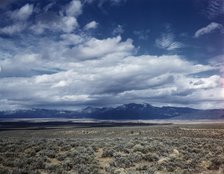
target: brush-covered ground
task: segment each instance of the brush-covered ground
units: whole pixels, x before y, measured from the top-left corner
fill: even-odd
[[[107,173],[112,174],[163,174],[167,173],[186,174],[202,173],[207,174],[224,174],[224,124],[203,124],[201,125],[173,125],[153,126],[131,127],[114,127],[92,128],[62,127],[53,129],[33,130],[16,130],[0,131],[0,174],[46,174],[48,173],[53,174],[103,174]]]

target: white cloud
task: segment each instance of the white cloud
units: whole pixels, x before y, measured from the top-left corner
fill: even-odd
[[[33,4],[27,4],[18,9],[11,12],[8,12],[7,15],[13,20],[13,24],[5,26],[1,28],[0,29],[0,33],[5,34],[11,35],[17,33],[21,32],[26,29],[27,25],[28,25],[27,22],[28,18],[32,15],[33,11]]]
[[[82,36],[74,34],[68,33],[67,34],[63,34],[59,37],[63,40],[61,42],[66,45],[76,45],[81,43],[85,40]]]
[[[58,19],[53,21],[48,24],[41,24],[40,22],[39,29],[38,28],[38,24],[36,30],[37,32],[40,31],[40,34],[44,29],[45,28],[51,30],[62,31],[66,33],[70,33],[77,29],[79,25],[77,21],[77,17],[82,13],[82,5],[80,1],[81,0],[73,0],[68,4],[66,6],[65,11],[65,15],[61,14],[62,15],[58,16]]]
[[[74,28],[75,30],[78,26],[78,23],[76,19],[76,18],[69,16],[68,17],[66,16],[62,18],[62,23],[58,25],[59,28],[63,30],[63,31],[68,33],[74,31]]]
[[[69,85],[67,81],[62,80],[57,83],[53,85],[52,84],[52,88],[65,87]]]
[[[7,61],[0,61],[5,70],[10,69],[17,70],[17,74],[24,67],[40,69],[45,67],[52,68],[63,69],[52,74],[45,73],[28,77],[10,77],[0,79],[0,91],[2,100],[7,100],[9,105],[15,106],[16,101],[20,100],[20,106],[27,107],[34,106],[43,103],[47,106],[59,103],[63,103],[63,105],[76,104],[81,104],[85,105],[92,102],[101,106],[105,104],[118,104],[130,102],[148,102],[156,104],[161,103],[165,105],[178,105],[187,106],[186,101],[194,105],[194,107],[201,107],[202,100],[210,103],[214,100],[219,100],[220,96],[215,94],[211,98],[211,91],[220,92],[219,82],[220,78],[219,75],[204,77],[191,76],[193,74],[214,69],[214,67],[207,65],[196,64],[186,60],[177,55],[154,56],[150,55],[134,56],[132,53],[135,48],[132,44],[131,40],[126,41],[122,41],[121,37],[110,38],[102,40],[94,38],[83,38],[82,42],[77,42],[76,35],[70,34],[63,34],[60,41],[56,42],[40,38],[39,42],[34,42],[39,50],[39,54],[30,53],[17,55]],[[67,46],[66,40],[72,43],[74,39],[68,39],[74,37],[76,52],[72,54],[73,58],[64,55],[64,53],[70,50]],[[83,61],[83,58],[91,58],[94,57],[94,59]],[[49,52],[49,58],[46,58],[46,52]],[[22,95],[26,92],[26,96]],[[29,99],[29,103],[25,102]],[[211,104],[211,107],[216,107]],[[29,69],[24,70],[29,71]]]
[[[50,31],[57,31],[61,32],[62,31],[66,33],[70,33],[77,29],[79,25],[76,18],[71,16],[59,16],[57,21],[53,22],[55,21],[45,24],[47,23],[42,23],[40,22],[35,25],[31,26],[31,28],[30,29],[34,31],[34,32],[38,34],[42,34],[46,29]]]
[[[24,20],[29,18],[22,15],[26,13],[20,13],[20,22],[1,28],[0,32],[10,34],[17,33],[27,28],[28,34],[21,34],[19,41],[4,38],[0,38],[0,62],[1,68],[0,77],[0,111],[2,106],[5,108],[29,108],[38,106],[73,105],[85,105],[92,104],[101,106],[126,103],[131,102],[147,102],[158,105],[192,106],[195,107],[218,107],[217,102],[223,98],[221,94],[223,90],[219,82],[223,79],[218,75],[209,75],[201,77],[197,74],[220,68],[213,64],[204,65],[195,63],[183,58],[179,55],[164,55],[160,56],[150,55],[136,55],[136,49],[131,39],[123,40],[120,34],[124,32],[123,27],[118,25],[114,32],[118,36],[101,39],[93,37],[85,30],[78,29],[79,25],[76,18],[82,13],[82,4],[78,1],[71,1],[69,4],[55,13],[50,11],[51,7],[44,10],[44,14],[39,14],[35,21],[35,25],[29,26]],[[175,50],[184,46],[183,44],[177,41],[172,33],[168,32],[156,40],[157,47],[170,51]],[[50,31],[52,35],[58,37],[40,36],[35,36],[29,29],[40,34],[46,31]],[[83,28],[96,28],[96,22],[92,21]],[[121,2],[116,0],[115,3]],[[57,35],[53,35],[55,31]]]
[[[31,26],[30,25],[30,30],[37,34],[41,34],[44,33],[45,30],[51,27],[48,26],[50,25],[46,25],[40,22],[38,22],[38,23]]]
[[[67,16],[74,16],[76,17],[82,13],[82,5],[80,1],[81,0],[72,0],[67,6],[65,10]]]
[[[57,16],[57,20],[56,21],[52,21],[47,23],[43,23],[42,21],[37,22],[36,24],[31,26],[30,29],[31,30],[35,32],[37,34],[41,34],[45,32],[47,29],[48,31],[61,32],[70,33],[76,30],[79,26],[79,25],[76,18],[72,16]]]
[[[96,21],[92,21],[90,22],[84,26],[84,30],[88,30],[97,28],[98,24],[99,25]]]
[[[130,39],[124,42],[121,41],[121,37],[119,36],[118,36],[114,38],[110,38],[102,40],[101,40],[94,38],[92,38],[84,43],[73,48],[67,54],[75,58],[74,59],[78,60],[82,60],[98,58],[105,56],[109,54],[121,52],[126,55],[132,54],[134,47],[132,44],[132,40],[130,40]]]
[[[156,39],[155,43],[158,48],[167,50],[169,51],[178,49],[183,47],[184,45],[180,42],[175,41],[174,35],[171,33],[167,33],[165,34],[166,33],[162,34],[160,38]]]
[[[195,37],[197,38],[210,33],[215,31],[223,29],[223,25],[213,22],[211,23],[205,27],[199,29],[195,32],[194,37]]]
[[[11,19],[13,24],[1,27],[0,29],[0,33],[9,34],[13,35],[12,34],[24,31],[25,30],[30,30],[37,34],[42,34],[46,31],[61,32],[70,33],[75,31],[79,26],[78,21],[77,23],[77,18],[82,12],[82,5],[80,1],[78,0],[73,0],[65,6],[60,9],[56,12],[50,11],[49,9],[55,4],[49,4],[45,7],[42,8],[44,9],[38,9],[34,15],[34,21],[28,21],[29,17],[33,14],[34,10],[34,5],[32,4],[27,4],[22,7],[19,9],[7,13],[7,14]]]
[[[4,28],[0,28],[0,33],[11,35],[17,33],[22,32],[26,27],[26,23],[17,23],[12,25],[11,25],[3,27]]]
[[[25,5],[19,9],[14,11],[10,13],[11,18],[17,20],[26,20],[32,15],[33,11],[33,4],[27,4]]]

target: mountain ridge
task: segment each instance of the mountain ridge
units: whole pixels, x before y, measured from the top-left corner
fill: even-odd
[[[136,103],[129,103],[127,104],[120,105],[116,107],[93,107],[89,106],[83,109],[76,111],[59,110],[39,109],[36,108],[28,110],[6,111],[0,111],[0,118],[4,119],[5,118],[64,118],[85,119],[120,120],[137,120],[166,119],[192,120],[203,119],[224,119],[224,109],[216,109],[204,110],[196,109],[185,107],[177,107],[167,106],[157,107],[147,103],[140,104]]]

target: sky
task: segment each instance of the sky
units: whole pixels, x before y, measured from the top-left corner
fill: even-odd
[[[224,82],[223,78],[224,72],[224,0],[218,0],[47,0],[43,1],[33,0],[0,0],[0,110],[10,110],[40,108],[71,110],[88,106],[100,107],[109,106],[114,106],[127,103],[149,103],[156,106],[167,106],[190,107],[204,109],[224,108]]]

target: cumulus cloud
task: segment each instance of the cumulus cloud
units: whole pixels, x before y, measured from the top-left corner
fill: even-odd
[[[98,24],[99,25],[96,21],[92,21],[90,22],[84,26],[84,30],[88,30],[97,28]]]
[[[2,28],[0,28],[0,33],[5,34],[11,35],[17,33],[21,32],[22,31],[26,28],[26,23],[18,23],[14,24],[11,25],[7,26],[6,26]]]
[[[158,37],[155,41],[156,46],[161,49],[167,50],[169,51],[178,49],[183,47],[184,45],[180,42],[175,41],[174,35],[171,33],[163,33],[159,39]]]
[[[68,32],[68,33],[73,31],[78,25],[78,23],[76,19],[76,18],[70,16],[66,17],[68,16],[62,18],[62,23],[57,26],[62,29],[64,32]]]
[[[161,103],[166,105],[169,104],[187,106],[186,102],[193,103],[195,107],[201,107],[201,101],[209,101],[221,98],[216,94],[211,97],[211,90],[218,92],[220,91],[219,82],[220,78],[217,74],[206,77],[191,76],[194,74],[207,71],[214,69],[214,66],[198,64],[188,61],[177,55],[169,55],[158,56],[148,55],[136,56],[132,54],[135,48],[130,40],[123,41],[120,36],[101,40],[94,38],[87,38],[79,36],[82,40],[75,35],[69,34],[63,34],[60,41],[54,42],[53,40],[39,39],[36,43],[36,47],[44,52],[39,51],[38,54],[32,53],[35,50],[29,50],[27,54],[15,55],[10,59],[0,61],[3,68],[2,75],[6,71],[12,69],[17,73],[27,66],[29,68],[25,69],[29,75],[34,67],[39,70],[45,68],[52,69],[54,68],[59,70],[49,74],[45,72],[26,77],[26,76],[17,77],[13,76],[0,79],[0,91],[2,102],[11,106],[36,107],[40,105],[44,106],[67,105],[107,105],[120,104],[130,102],[148,102],[156,104]],[[66,42],[71,43],[74,41],[74,47],[70,49]],[[75,47],[75,52],[69,56],[64,52],[74,51]],[[46,60],[46,52],[49,52],[49,56]],[[22,95],[26,92],[26,96]]]
[[[8,25],[5,26],[0,28],[0,34],[2,34],[13,35],[13,34],[21,32],[26,29],[27,25],[28,25],[27,22],[28,18],[32,15],[33,11],[33,4],[27,4],[18,9],[13,11],[11,11],[7,13],[7,17],[10,17],[13,22],[12,24]]]
[[[56,31],[62,32],[60,31],[62,31],[66,33],[70,33],[77,29],[79,25],[77,19],[77,18],[82,12],[82,5],[80,1],[78,0],[72,0],[71,2],[67,4],[65,8],[60,11],[61,13],[57,14],[57,13],[46,10],[46,6],[44,9],[45,9],[45,13],[38,16],[36,22],[36,24],[30,27],[34,32],[38,34],[42,34],[45,30]]]
[[[76,17],[82,13],[82,5],[80,1],[81,0],[72,0],[66,7],[65,12],[67,16],[74,16]]]
[[[124,31],[121,25],[117,27],[113,37],[97,38],[89,34],[88,29],[94,29],[98,24],[94,21],[87,24],[83,29],[79,28],[78,16],[82,14],[83,5],[80,1],[74,0],[63,7],[56,11],[52,11],[52,4],[39,10],[43,13],[34,14],[26,8],[21,10],[24,6],[13,12],[19,13],[18,21],[15,23],[15,18],[11,18],[13,24],[4,26],[0,29],[0,33],[12,34],[24,31],[26,29],[27,33],[21,33],[19,38],[15,37],[11,39],[7,37],[0,37],[0,63],[1,67],[0,76],[0,110],[5,108],[10,109],[39,107],[70,106],[78,106],[95,105],[99,106],[119,104],[131,102],[146,102],[159,105],[191,106],[201,108],[207,106],[205,102],[209,103],[209,107],[218,107],[217,101],[222,99],[220,82],[222,78],[218,75],[209,75],[201,77],[197,74],[219,69],[215,64],[209,63],[208,65],[192,62],[179,55],[163,55],[159,56],[151,55],[142,55],[136,54],[136,47],[133,43],[133,39],[124,39],[119,35]],[[156,45],[161,49],[170,51],[183,47],[182,43],[176,41],[175,36],[170,32],[168,32],[156,40]],[[112,0],[110,2],[119,3],[122,1]],[[32,14],[33,23],[29,19]],[[33,34],[43,34],[41,37]],[[136,33],[140,38],[140,33]]]
[[[205,27],[199,29],[195,32],[194,37],[197,38],[210,33],[218,30],[222,30],[223,29],[223,25],[222,25],[218,23],[213,22],[211,23]]]
[[[42,8],[38,7],[34,14],[34,5],[32,4],[26,4],[20,8],[13,11],[10,11],[6,13],[10,18],[12,21],[9,20],[6,24],[6,25],[1,27],[0,29],[0,33],[13,35],[12,34],[21,32],[25,30],[30,30],[37,34],[42,34],[46,31],[61,32],[70,33],[75,31],[79,26],[77,19],[78,17],[82,12],[82,5],[80,1],[78,0],[72,0],[72,1],[68,3],[68,4],[56,11],[55,11],[51,9],[54,4],[54,3],[49,4]],[[33,20],[29,19],[31,15],[33,15]],[[8,24],[10,21],[12,24]]]
[[[74,58],[72,59],[84,60],[89,59],[100,58],[109,54],[115,53],[121,53],[125,55],[127,55],[131,54],[134,48],[133,43],[132,45],[132,40],[128,39],[127,41],[123,42],[122,43],[121,38],[120,36],[116,36],[118,37],[103,39],[105,40],[101,40],[94,38],[92,38],[80,45],[69,50],[67,55],[69,55]]]
[[[72,16],[59,16],[55,15],[55,18],[51,20],[51,19],[47,21],[39,21],[35,24],[31,26],[30,27],[31,30],[35,32],[33,33],[40,34],[41,34],[45,32],[46,31],[61,32],[70,33],[77,29],[79,25],[76,18]]]
[[[60,42],[66,45],[76,45],[81,43],[86,39],[81,36],[76,34],[66,33],[68,34],[63,34],[59,37],[63,40]]]
[[[65,9],[65,13],[63,16],[62,14],[58,16],[56,14],[56,21],[55,19],[51,19],[43,24],[41,21],[37,24],[37,29],[39,26],[39,28],[37,31],[38,33],[38,30],[41,32],[43,29],[44,28],[51,30],[53,27],[53,30],[64,31],[62,32],[70,33],[74,31],[79,25],[77,21],[77,17],[82,13],[82,5],[80,1],[81,0],[73,0],[68,4],[67,4]],[[35,31],[35,28],[34,29]]]
[[[211,58],[209,61],[209,63],[213,66],[218,68],[223,78],[224,76],[224,54],[222,54]]]

